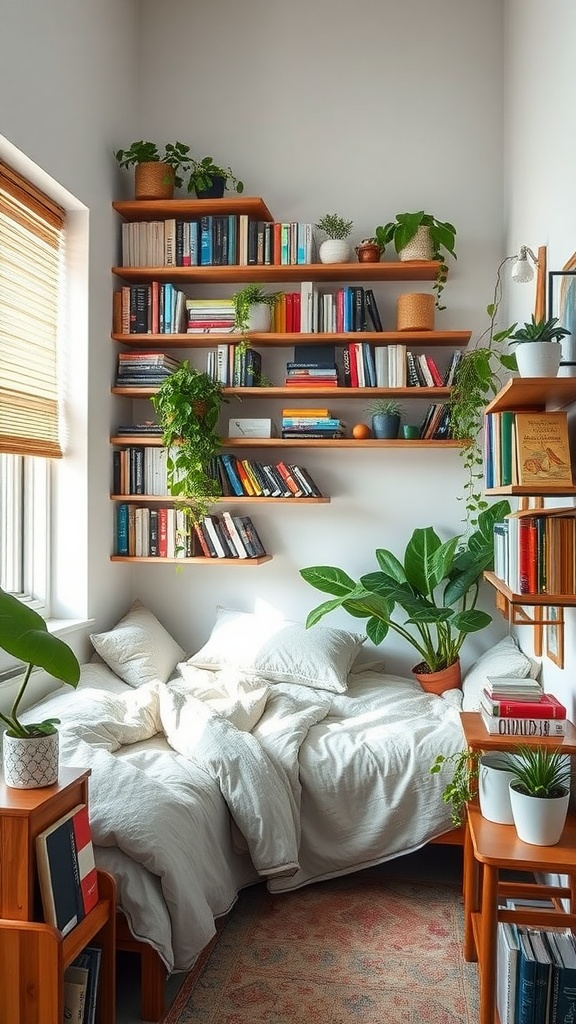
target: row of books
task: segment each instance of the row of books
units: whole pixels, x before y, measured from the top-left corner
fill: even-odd
[[[518,510],[510,513],[500,522],[494,524],[494,572],[516,594],[576,594],[576,508],[569,507]]]
[[[251,346],[235,343],[228,344],[224,343],[217,346],[216,350],[208,350],[206,358],[206,371],[214,380],[218,380],[223,386],[236,387],[260,387],[262,380],[262,357],[260,352]]]
[[[65,970],[64,975],[64,1021],[68,1024],[95,1024],[96,1018],[97,1000],[102,954],[102,948],[95,946],[86,946]]]
[[[501,1024],[566,1024],[574,1019],[576,1008],[576,942],[570,929],[551,929],[528,927],[500,921],[497,930],[497,972],[496,1003]],[[517,901],[507,900],[506,907],[520,907]]]
[[[567,411],[505,411],[486,414],[485,427],[485,479],[487,488],[511,485],[548,484],[557,485],[573,483],[568,427]]]
[[[188,319],[186,304],[188,300],[185,293],[170,283],[154,281],[149,284],[125,285],[114,292],[113,303],[113,325],[114,333],[129,334],[177,334],[186,332]]]
[[[126,222],[122,225],[121,244],[122,266],[129,267],[255,265],[305,265],[316,261],[317,247],[312,223],[292,222],[271,222],[257,221],[244,214],[209,215],[187,220],[171,218],[161,221]]]
[[[250,517],[231,514],[228,510],[219,515],[207,515],[200,523],[193,523],[184,508],[148,508],[121,503],[116,508],[116,554],[120,556],[182,558],[201,556],[209,558],[257,558],[266,555],[266,550]]]

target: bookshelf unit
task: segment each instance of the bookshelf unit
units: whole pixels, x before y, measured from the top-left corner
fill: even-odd
[[[493,572],[487,571],[483,574],[486,581],[496,590],[496,605],[512,625],[532,625],[534,632],[534,649],[537,656],[542,655],[542,633],[544,625],[554,625],[562,636],[564,626],[562,608],[567,607],[576,607],[576,594],[553,593],[521,594],[515,592]],[[486,407],[485,413],[509,411],[544,411],[563,410],[576,403],[576,377],[556,377],[552,378],[512,378]],[[575,483],[558,485],[551,482],[523,485],[515,484],[486,488],[486,495],[518,497],[521,508],[533,509],[535,513],[543,506],[544,498],[576,497],[576,487]],[[551,619],[545,610],[551,607],[556,609],[556,616]],[[526,613],[525,608],[533,608],[533,614]]]
[[[120,284],[149,284],[153,281],[170,283],[182,290],[189,285],[188,294],[198,293],[198,286],[229,285],[232,292],[236,285],[257,281],[262,284],[313,282],[403,282],[434,281],[439,265],[436,261],[381,262],[377,263],[313,264],[274,264],[129,267],[115,265],[111,271]],[[337,346],[360,340],[383,346],[402,344],[422,350],[429,348],[464,348],[472,337],[469,331],[369,331],[334,333],[255,332],[249,334],[251,344],[261,352],[306,343]],[[174,219],[189,220],[212,215],[247,215],[250,220],[271,222],[275,219],[262,198],[230,196],[215,200],[178,199],[155,201],[117,201],[111,205],[124,223]],[[302,399],[361,401],[380,398],[434,402],[448,400],[450,387],[268,387],[224,387],[225,397],[265,401],[270,405]],[[321,447],[329,453],[333,449],[363,448],[460,449],[462,441],[434,439],[365,439],[233,438],[223,437],[223,449],[275,449],[280,459],[282,451]],[[154,333],[139,334],[119,333],[119,324],[115,320],[111,334],[112,342],[136,352],[151,347],[192,352],[235,342],[240,336],[212,333],[203,335]],[[214,503],[257,502],[284,502],[288,504],[326,504],[331,498],[304,498],[222,497]],[[109,438],[113,448],[162,446],[159,436],[123,435]],[[158,389],[153,387],[116,386],[111,387],[113,396],[135,400],[148,400]],[[209,559],[202,557],[173,559],[179,563],[188,562],[257,565],[269,559]],[[111,501],[154,506],[159,499],[144,495],[111,495]],[[114,561],[166,562],[171,559],[112,555]],[[165,496],[164,504],[175,504],[172,496]]]
[[[88,803],[88,770],[60,768],[58,782],[52,786],[31,790],[12,789],[0,783],[0,959],[5,977],[0,988],[0,1020],[29,1024],[52,1024],[63,1019],[63,971],[92,940],[102,948],[96,1016],[97,1024],[115,1024],[115,949],[116,897],[114,880],[107,872],[98,871],[99,900],[93,910],[63,938],[58,930],[38,919],[36,874],[35,839],[40,832],[79,803]]]

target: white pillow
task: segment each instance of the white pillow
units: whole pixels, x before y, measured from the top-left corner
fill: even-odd
[[[178,662],[185,656],[185,652],[162,625],[153,613],[137,599],[128,612],[111,631],[91,635],[90,639],[95,649],[112,671],[132,687],[136,688],[145,683],[155,680],[165,683],[173,673]]]
[[[245,673],[259,675],[273,682],[288,682],[342,693],[346,691],[348,673],[362,645],[364,636],[343,630],[318,626],[306,629],[304,625],[290,620],[269,618],[230,610],[218,607],[217,619],[207,643],[188,660],[186,664],[206,669],[234,668]]]
[[[486,676],[508,676],[518,678],[526,678],[532,674],[533,666],[532,660],[520,650],[517,643],[513,637],[507,636],[500,641],[491,649],[480,656],[467,672],[462,683],[463,698],[462,703],[462,711],[478,711],[482,691],[486,685]]]

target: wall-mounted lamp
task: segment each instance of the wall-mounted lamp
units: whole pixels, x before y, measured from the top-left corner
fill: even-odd
[[[518,283],[527,283],[533,280],[534,276],[534,272],[533,265],[538,268],[539,264],[538,258],[528,246],[521,246],[512,268],[511,275],[512,280]]]

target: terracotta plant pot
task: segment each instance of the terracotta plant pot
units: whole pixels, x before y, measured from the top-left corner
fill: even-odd
[[[368,262],[375,263],[380,262],[381,254],[380,247],[375,243],[364,243],[355,247],[355,251],[359,262]]]
[[[174,191],[174,169],[168,164],[158,161],[138,164],[135,167],[135,200],[171,199]]]
[[[443,670],[436,672],[423,672],[424,663],[421,663],[412,669],[413,674],[425,691],[439,695],[447,690],[452,689],[459,688],[461,684],[461,668],[459,660]]]

